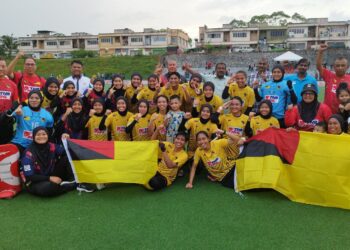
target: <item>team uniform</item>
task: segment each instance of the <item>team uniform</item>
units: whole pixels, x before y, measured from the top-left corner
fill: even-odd
[[[255,103],[255,96],[254,92],[252,88],[248,86],[241,88],[235,83],[234,83],[229,86],[229,90],[228,90],[230,98],[231,97],[237,96],[239,97],[243,100],[242,111],[244,113],[246,112],[247,108],[253,108],[253,107]]]
[[[21,146],[25,148],[29,146],[32,142],[33,133],[32,133],[35,128],[41,126],[48,128],[52,128],[54,121],[52,116],[49,112],[42,108],[36,112],[31,110],[28,106],[24,106],[22,109],[23,114],[21,115],[14,114],[17,124],[15,137],[12,140],[12,142]]]
[[[253,135],[256,135],[266,129],[270,127],[273,127],[280,128],[280,126],[278,120],[274,117],[271,116],[270,118],[266,119],[265,119],[259,115],[252,118],[250,122],[250,126],[253,132]]]
[[[182,103],[182,106],[184,106],[187,101],[187,98],[184,90],[181,86],[177,86],[179,87],[175,90],[171,87],[167,89],[166,87],[162,87],[158,95],[165,95],[170,101],[170,97],[174,95],[178,95],[179,96]]]
[[[118,112],[114,112],[108,116],[105,122],[105,126],[111,131],[113,141],[130,141],[130,136],[126,131],[126,127],[129,120],[133,115],[131,112],[127,112],[125,116],[120,115]]]
[[[108,139],[108,131],[107,129],[103,130],[100,130],[99,127],[101,122],[104,117],[105,116],[100,116],[92,115],[86,125],[86,127],[88,130],[88,140],[103,141],[107,141]]]
[[[197,107],[197,112],[200,112],[201,106],[205,104],[210,104],[213,108],[213,110],[217,110],[222,104],[223,106],[223,101],[219,96],[215,95],[208,101],[204,95],[203,95],[198,98],[199,101],[199,105]]]
[[[152,115],[148,114],[144,117],[141,117],[138,121],[134,120],[136,115],[131,116],[129,119],[127,126],[133,125],[131,132],[131,137],[133,141],[145,141],[150,140],[150,136],[148,134],[148,125],[150,121],[151,116]]]
[[[190,112],[192,111],[192,105],[195,98],[198,98],[202,96],[203,94],[203,85],[201,82],[199,86],[198,85],[198,90],[199,88],[201,94],[198,95],[195,91],[196,90],[189,85],[191,84],[187,82],[188,83],[184,83],[185,87],[186,86],[187,93],[188,92],[191,99],[191,102],[185,105],[185,111]]]
[[[221,126],[221,129],[229,133],[236,134],[234,135],[242,136],[244,135],[244,131],[249,118],[247,115],[242,114],[238,117],[235,116],[231,114],[224,114],[219,116],[219,122]]]
[[[135,88],[131,85],[127,87],[125,92],[125,96],[128,101],[128,110],[133,113],[137,113],[137,103],[133,104],[131,101],[133,96],[134,96],[136,89],[137,88]]]
[[[189,158],[192,158],[197,147],[196,138],[196,134],[201,131],[204,131],[208,133],[210,139],[212,135],[212,134],[216,133],[218,129],[216,124],[209,121],[207,123],[203,124],[200,120],[200,118],[193,118],[189,120],[188,120],[185,125],[186,130],[190,131],[190,136],[188,146],[188,152]]]
[[[141,90],[137,95],[137,100],[139,100],[144,99],[148,101],[149,105],[149,113],[152,114],[155,112],[156,112],[157,108],[156,104],[154,103],[154,99],[156,92],[156,91],[149,88],[150,87],[144,87],[146,88],[142,88]]]
[[[167,167],[166,163],[165,162],[163,158],[160,162],[159,162],[157,171],[159,173],[166,178],[167,182],[167,186],[169,186],[175,181],[177,174],[178,170],[187,162],[188,158],[188,157],[187,153],[183,150],[176,152],[173,150],[175,149],[175,145],[173,144],[168,142],[164,142],[166,150],[166,152],[172,162],[176,164],[176,167],[172,168]]]
[[[12,108],[13,102],[18,101],[18,91],[16,86],[14,82],[6,78],[1,78],[0,81],[0,113],[4,112]]]
[[[153,120],[154,128],[155,131],[159,126],[164,124],[165,117],[166,116],[159,113],[157,113],[157,118]],[[162,141],[166,141],[166,131],[167,131],[165,127],[164,128],[160,130],[157,136],[157,140]]]
[[[28,98],[28,94],[33,90],[40,90],[44,87],[46,80],[43,78],[35,74],[33,75],[29,75],[25,73],[17,72],[14,73],[14,78],[13,80],[18,87],[18,93],[20,100],[20,102],[26,102]]]
[[[211,149],[207,151],[198,147],[194,155],[194,164],[198,165],[198,164],[201,159],[203,163],[211,177],[218,181],[223,181],[226,176],[232,176],[232,183],[233,181],[233,173],[232,173],[235,163],[235,161],[239,154],[239,149],[236,144],[229,144],[229,139],[221,139],[215,140],[210,142]]]
[[[330,107],[333,114],[338,113],[339,103],[336,96],[336,90],[339,85],[339,83],[343,82],[347,82],[349,86],[350,84],[350,75],[346,74],[344,76],[340,77],[336,76],[337,75],[333,72],[327,69],[323,68],[322,73],[322,75],[321,75],[325,82],[325,90],[324,103]]]
[[[286,109],[289,104],[291,104],[290,92],[285,80],[283,80],[279,82],[273,82],[271,81],[264,84],[263,84],[259,90],[259,94],[263,99],[271,101],[273,109],[273,110],[272,114],[275,118],[280,119],[284,118],[284,114]]]

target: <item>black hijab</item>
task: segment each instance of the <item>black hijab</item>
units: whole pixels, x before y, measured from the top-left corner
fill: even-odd
[[[272,116],[272,112],[273,108],[271,101],[267,100],[263,100],[259,103],[258,108],[258,114],[264,119],[268,119]],[[264,104],[265,104],[269,106],[270,110],[270,111],[267,115],[263,115],[260,113],[260,109],[263,103]]]
[[[209,104],[203,104],[200,109],[200,115],[201,113],[202,112],[204,108],[208,108],[210,113],[210,115],[208,119],[205,119],[200,116],[200,121],[202,124],[206,124],[207,123],[211,120],[211,116],[213,112],[213,109],[211,105]]]
[[[320,106],[320,104],[317,99],[317,94],[318,93],[314,92],[315,96],[315,98],[313,102],[309,103],[306,103],[303,99],[298,105],[298,111],[300,115],[300,116],[304,122],[309,123],[313,121],[316,116]]]
[[[78,113],[72,112],[68,115],[67,120],[68,127],[74,132],[79,132],[85,128],[86,118],[83,110],[82,110]],[[79,98],[74,98],[72,101],[70,106],[72,107],[75,102],[79,102],[83,107],[83,101]]]
[[[93,85],[93,86],[98,82],[100,82],[101,83],[103,87],[101,91],[97,91],[93,88],[93,92],[98,96],[101,96],[102,97],[104,92],[105,82],[102,78],[96,78],[95,80],[94,78]]]
[[[276,69],[280,69],[282,73],[282,74],[281,78],[277,80],[273,79],[273,82],[277,83],[282,81],[284,77],[285,72],[284,68],[280,65],[276,64],[278,65],[276,65],[273,67],[271,72],[273,72],[275,68]]]
[[[43,101],[43,97],[40,91],[38,90],[32,90],[28,95],[28,106],[31,110],[35,111],[39,111],[41,109],[41,105]],[[33,94],[37,94],[38,95],[40,99],[40,103],[38,107],[35,107],[31,106],[30,101],[29,103],[29,99]]]
[[[128,110],[127,99],[123,96],[121,96],[117,98],[116,101],[116,106],[119,100],[123,100],[125,102],[126,106],[126,107],[125,111],[119,111],[117,108],[117,113],[118,111],[119,115],[124,116],[127,114]]]
[[[60,101],[59,98],[59,92],[60,84],[57,78],[53,77],[49,77],[46,81],[43,91],[43,95],[49,100],[51,101],[50,106],[52,109],[58,106]],[[48,88],[51,84],[55,84],[58,88],[58,91],[56,95],[53,95],[49,93]]]
[[[41,131],[45,131],[48,136],[49,134],[48,130],[44,127],[41,126],[37,127],[33,130],[33,140],[31,144],[29,146],[27,150],[32,153],[36,162],[40,167],[42,172],[46,174],[49,170],[50,166],[49,167],[50,161],[50,145],[48,141],[47,142],[43,144],[39,144],[35,141],[35,137],[38,132]]]

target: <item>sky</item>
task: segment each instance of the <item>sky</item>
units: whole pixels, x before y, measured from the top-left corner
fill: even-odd
[[[127,0],[45,0],[21,0],[17,1],[1,0],[0,31],[1,35],[25,36],[36,33],[37,30],[50,30],[68,35],[73,32],[85,32],[93,34],[113,32],[114,29],[129,28],[135,31],[142,31],[144,27],[157,29],[166,28],[179,28],[187,32],[192,39],[198,38],[198,30],[200,26],[206,25],[210,28],[221,27],[223,23],[228,23],[235,18],[247,21],[254,15],[268,14],[281,10],[290,15],[296,12],[308,18],[317,17],[327,17],[332,21],[345,21],[350,20],[350,1],[338,0],[318,0],[314,1],[304,0],[284,1],[262,0],[258,1],[250,0],[191,0],[151,0],[147,1]]]

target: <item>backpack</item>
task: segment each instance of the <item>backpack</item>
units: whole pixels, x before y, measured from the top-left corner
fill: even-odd
[[[9,199],[14,197],[17,193],[21,191],[21,187],[18,162],[20,155],[18,150],[16,146],[12,144],[6,144],[4,145],[0,145],[0,199]]]

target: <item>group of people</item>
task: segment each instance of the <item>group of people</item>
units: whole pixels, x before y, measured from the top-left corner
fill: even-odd
[[[147,84],[143,85],[143,76],[137,73],[131,75],[130,84],[126,84],[123,74],[113,74],[111,86],[106,90],[104,79],[99,78],[91,79],[83,75],[83,63],[77,60],[71,61],[71,76],[61,81],[53,77],[45,79],[36,74],[36,61],[32,58],[25,58],[23,72],[14,72],[14,67],[23,54],[19,53],[7,68],[5,60],[0,59],[0,121],[2,128],[0,135],[0,144],[12,143],[16,145],[21,155],[21,168],[24,184],[29,193],[41,196],[54,196],[75,189],[90,192],[105,185],[76,184],[65,152],[62,146],[62,139],[133,141],[159,140],[158,171],[145,187],[151,190],[158,190],[171,185],[177,177],[184,174],[182,166],[188,166],[190,178],[185,188],[192,188],[197,168],[207,169],[207,176],[210,181],[218,182],[227,187],[234,187],[234,173],[235,161],[246,139],[257,134],[270,127],[304,131],[326,133],[336,135],[347,135],[350,106],[350,76],[346,74],[349,62],[341,56],[334,61],[334,72],[322,67],[322,54],[328,45],[321,45],[316,58],[318,71],[325,81],[325,98],[322,104],[318,99],[319,91],[316,79],[307,73],[310,60],[303,58],[298,62],[294,73],[286,74],[283,65],[274,65],[271,72],[267,70],[268,62],[264,57],[257,62],[257,70],[248,74],[244,71],[238,71],[230,76],[226,75],[226,64],[217,62],[214,76],[206,76],[194,71],[189,64],[183,64],[183,68],[190,76],[190,81],[177,72],[177,65],[175,61],[168,61],[167,71],[164,75],[162,66],[157,66],[152,74],[147,77]]]

